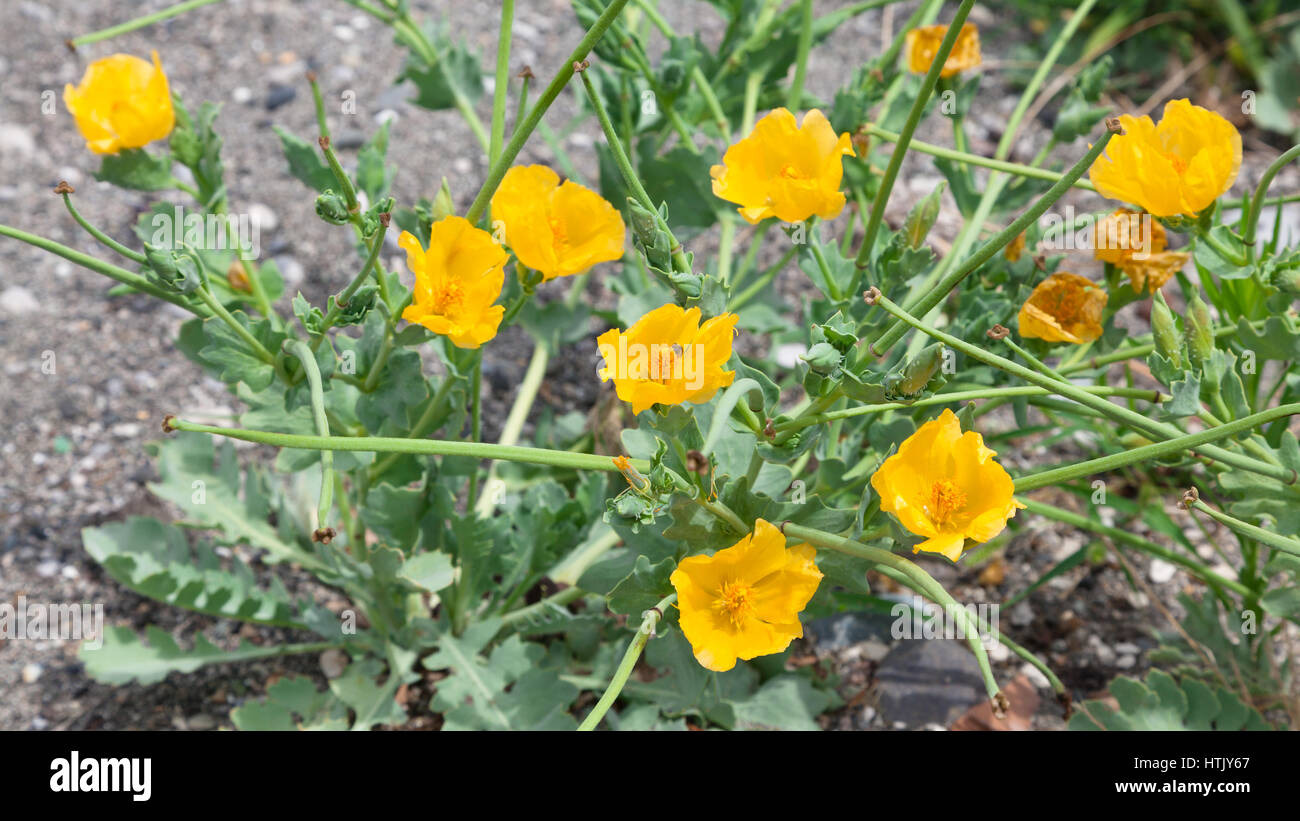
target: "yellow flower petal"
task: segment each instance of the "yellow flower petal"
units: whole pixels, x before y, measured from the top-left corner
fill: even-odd
[[[733,383],[735,372],[722,369],[731,357],[736,315],[727,314],[707,320],[701,326],[699,308],[685,309],[670,303],[650,311],[626,331],[611,329],[597,338],[597,345],[605,364],[599,373],[602,381],[614,380],[616,393],[621,400],[632,403],[635,414],[658,404],[671,405],[706,402],[720,389]]]
[[[669,579],[677,592],[679,623],[700,665],[719,672],[731,669],[737,661],[784,651],[791,641],[804,633],[798,617],[815,592],[823,576],[815,565],[815,550],[806,543],[787,549],[783,533],[768,522],[759,518],[751,534],[711,556],[693,556],[682,560]]]
[[[1240,134],[1232,124],[1218,114],[1181,99],[1167,102],[1159,124],[1153,124],[1149,116],[1138,118],[1121,114],[1120,123],[1125,133],[1114,136],[1088,172],[1091,180],[1103,196],[1137,205],[1156,216],[1193,215],[1205,209],[1232,186],[1240,169],[1242,150]]]
[[[571,181],[560,182],[559,175],[542,165],[514,166],[508,170],[491,201],[493,220],[504,226],[504,240],[524,266],[540,272],[545,280],[582,273],[601,262],[617,260],[623,256],[626,228],[621,216],[613,206],[593,191]]]
[[[748,136],[727,149],[722,164],[710,168],[714,195],[740,205],[738,212],[751,224],[772,216],[786,222],[803,221],[814,215],[831,220],[841,212],[845,204],[845,195],[839,190],[843,172],[842,157],[855,155],[848,133],[837,135],[820,110],[809,110],[800,126],[790,111],[779,107],[761,119]]]
[[[494,337],[504,314],[504,306],[494,304],[504,286],[504,266],[508,257],[487,232],[477,228],[461,217],[449,216],[433,224],[428,251],[424,251],[414,235],[403,231],[398,243],[407,253],[407,262],[415,276],[412,303],[403,311],[402,319],[424,326],[436,334],[448,337],[453,344],[462,348],[477,348]]]
[[[167,79],[156,51],[151,54],[152,62],[128,54],[115,54],[90,63],[77,86],[65,85],[64,100],[90,150],[99,154],[115,154],[125,149],[139,148],[169,135],[175,126],[175,116]]]
[[[905,43],[909,72],[923,74],[928,72],[948,31],[948,26],[940,24],[913,29],[908,32]],[[982,61],[977,27],[968,21],[963,26],[939,76],[946,78],[980,65]]]
[[[980,435],[972,431],[961,433],[960,423],[951,410],[945,410],[939,417],[924,424],[900,445],[898,452],[888,458],[871,478],[871,485],[880,497],[882,510],[894,514],[905,529],[924,538],[913,550],[939,553],[954,561],[960,558],[967,540],[986,542],[999,534],[1021,504],[1013,499],[1014,484],[1004,469],[994,460],[995,452],[985,446]]]

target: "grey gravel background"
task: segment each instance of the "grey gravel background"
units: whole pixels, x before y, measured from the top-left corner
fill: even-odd
[[[174,88],[191,101],[210,99],[225,103],[220,120],[232,209],[261,217],[263,254],[278,261],[289,295],[298,289],[318,304],[354,271],[349,236],[320,222],[303,187],[287,174],[272,122],[309,138],[316,129],[303,73],[315,69],[329,101],[354,91],[356,116],[331,113],[336,142],[353,147],[385,117],[394,118],[390,156],[402,158],[394,192],[400,204],[433,194],[440,177],[448,176],[460,208],[467,206],[486,168],[475,142],[454,112],[429,112],[406,104],[407,90],[392,87],[402,57],[381,25],[338,1],[232,0],[69,54],[62,41],[171,4],[171,0],[128,3],[3,0],[8,29],[0,51],[0,221],[101,256],[104,252],[74,226],[50,188],[61,178],[74,184],[82,213],[118,239],[134,245],[131,224],[152,198],[94,182],[95,166],[61,101],[63,85],[77,82],[87,62],[118,50],[142,55],[157,47]],[[37,249],[2,238],[0,252],[0,601],[88,601],[105,605],[107,624],[158,624],[187,639],[200,630],[220,644],[236,641],[239,625],[159,607],[117,587],[83,554],[79,529],[138,513],[169,516],[143,487],[155,474],[142,446],[157,437],[164,412],[222,421],[236,411],[235,400],[173,348],[181,313],[143,297],[107,299],[108,281]],[[228,708],[263,691],[271,677],[294,672],[322,677],[317,659],[299,658],[209,669],[148,688],[100,686],[83,675],[73,642],[0,642],[0,729],[203,729],[229,725]],[[1025,645],[1042,652],[1080,695],[1094,693],[1119,670],[1141,670],[1149,625],[1161,623],[1146,594],[1131,591],[1116,567],[1103,565],[1064,575],[1005,618]],[[889,649],[866,621],[814,630],[816,652],[837,657],[851,706],[826,722],[832,727],[946,726],[948,711],[980,701],[979,688],[957,674],[946,693],[916,692],[909,707],[884,716],[876,707],[898,701],[864,693]],[[1001,600],[1081,544],[1083,536],[1038,520],[1017,534],[1007,552],[1005,585],[983,585],[972,573],[931,561],[932,571],[964,601]],[[581,34],[566,0],[520,0],[511,67],[529,64],[542,79],[551,75]],[[874,11],[857,17],[810,57],[808,90],[828,99],[849,67],[874,54],[912,7],[901,3],[896,12]],[[996,56],[1026,36],[981,5],[971,16],[981,27],[988,69],[970,125],[972,151],[990,154],[1016,98],[1000,79]],[[505,414],[530,351],[526,337],[515,332],[491,345],[484,397],[488,434]],[[414,2],[418,16],[442,18],[490,64],[496,41],[495,15],[479,3]],[[556,357],[538,405],[587,412],[600,395],[596,381],[572,376],[587,351]],[[679,30],[699,29],[710,43],[721,35],[721,19],[705,2],[661,0],[664,12]],[[896,218],[940,179],[927,160],[910,157],[888,214]],[[1277,151],[1247,130],[1247,162],[1234,192],[1243,192]],[[593,128],[574,133],[566,146],[588,179],[594,179]],[[1181,574],[1139,562],[1165,602],[1188,582]],[[970,656],[945,650],[909,663],[970,671]],[[1014,159],[1027,160],[1047,138],[1043,123],[1029,123]],[[934,244],[942,250],[960,223],[950,208],[936,227]],[[920,138],[951,146],[947,123],[924,123]],[[1045,696],[1034,726],[1061,727],[1060,714]],[[524,149],[520,162],[548,162],[550,156],[541,141]],[[1006,458],[1020,468],[1054,455],[1025,451]],[[567,92],[547,120],[559,124],[574,110]],[[1021,672],[1022,665],[995,655],[1003,681]],[[1297,176],[1288,168],[1273,191],[1297,190]],[[433,726],[413,697],[411,727]],[[286,638],[260,629],[241,634],[258,643]],[[1072,196],[1079,209],[1103,207],[1097,197]],[[713,237],[700,237],[693,249],[707,254]],[[588,296],[604,299],[597,275]],[[286,570],[290,586],[311,582]],[[355,148],[342,150],[345,164],[355,163]],[[1096,273],[1082,256],[1075,271]],[[819,14],[839,3],[818,1]],[[405,270],[394,246],[393,268]],[[53,355],[54,373],[41,370]]]

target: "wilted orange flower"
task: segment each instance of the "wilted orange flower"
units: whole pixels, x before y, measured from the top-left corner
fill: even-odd
[[[949,27],[941,24],[917,28],[909,31],[906,38],[906,48],[908,67],[912,73],[923,74],[928,72],[939,50],[940,45]],[[967,22],[963,26],[939,75],[946,78],[982,64],[978,31],[974,23]]]
[[[1107,145],[1105,153],[1095,161],[1089,172],[1090,179],[1103,196],[1137,205],[1156,216],[1194,215],[1207,207],[1230,188],[1237,177],[1242,157],[1241,137],[1236,128],[1220,115],[1181,99],[1167,102],[1159,124],[1154,124],[1149,116],[1121,115],[1119,119],[1125,133],[1114,136]]]
[[[1134,290],[1140,293],[1156,291],[1184,266],[1189,257],[1187,253],[1166,251],[1167,235],[1163,226],[1146,214],[1121,208],[1094,225],[1094,254],[1096,259],[1116,265],[1129,276]]]
[[[1150,255],[1147,259],[1132,259],[1120,265],[1121,270],[1129,277],[1133,290],[1140,294],[1155,292],[1184,267],[1190,255],[1184,252],[1164,252]]]
[[[1106,291],[1084,277],[1065,272],[1059,272],[1051,275],[1037,285],[1018,313],[1019,332],[1022,337],[1043,339],[1049,342],[1066,342],[1079,344],[1096,340],[1102,334],[1101,317],[1108,298]]]
[[[98,154],[115,154],[125,149],[139,148],[170,135],[176,122],[167,77],[154,50],[151,63],[133,55],[117,54],[92,62],[86,69],[78,86],[65,85],[64,102],[91,151]]]
[[[495,304],[504,284],[504,267],[508,256],[489,234],[457,216],[448,216],[433,224],[428,252],[424,250],[415,236],[403,230],[398,243],[407,253],[407,264],[416,277],[412,304],[403,311],[402,319],[425,326],[434,333],[447,337],[459,348],[476,349],[495,336],[504,313],[504,307]]]
[[[897,453],[887,459],[871,478],[871,485],[881,498],[881,510],[893,513],[908,531],[927,538],[913,550],[940,553],[954,561],[961,557],[967,538],[979,544],[993,539],[1004,529],[1006,522],[1022,504],[1013,498],[1014,485],[1009,475],[993,458],[996,454],[984,445],[980,434],[972,431],[962,433],[956,414],[946,409],[938,418],[924,424],[902,443]]]
[[[514,166],[507,171],[491,201],[492,217],[504,224],[504,240],[522,264],[543,274],[544,280],[581,273],[601,262],[620,259],[624,254],[625,225],[618,211],[597,193],[571,180],[560,183],[560,177],[551,169],[543,165]]]
[[[815,564],[815,548],[805,543],[787,549],[784,534],[767,521],[758,519],[753,532],[734,545],[709,556],[694,556],[683,559],[669,579],[677,592],[681,630],[692,646],[696,660],[707,669],[720,672],[732,669],[738,659],[744,660],[784,651],[793,639],[803,636],[799,615],[816,591],[823,576]]]
[[[801,125],[797,125],[795,116],[785,108],[777,108],[756,123],[751,134],[728,148],[721,164],[711,167],[712,189],[715,196],[741,205],[738,211],[751,225],[771,216],[786,222],[803,221],[815,215],[827,220],[836,217],[845,206],[845,195],[840,191],[843,155],[855,156],[848,132],[837,136],[826,118],[817,108],[807,112]]]
[[[671,405],[706,402],[721,388],[731,385],[736,372],[722,370],[731,356],[734,328],[738,318],[735,314],[725,314],[700,323],[700,308],[684,309],[670,302],[647,313],[625,332],[613,328],[598,337],[597,344],[605,364],[599,374],[602,382],[613,378],[618,398],[633,404],[633,413],[639,413],[655,404]]]

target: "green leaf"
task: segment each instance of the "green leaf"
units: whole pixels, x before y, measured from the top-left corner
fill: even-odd
[[[431,110],[452,109],[456,104],[456,95],[460,94],[472,105],[484,91],[483,74],[478,58],[459,43],[452,42],[446,32],[431,25],[425,29],[436,53],[436,62],[430,64],[413,50],[396,82],[408,79],[416,86],[417,94],[410,102]]]
[[[318,691],[310,679],[304,676],[283,677],[267,688],[267,698],[262,701],[248,701],[231,712],[231,720],[240,731],[340,730],[348,729],[347,706],[329,691]]]
[[[172,162],[171,154],[154,155],[140,148],[122,150],[117,154],[104,155],[100,170],[94,173],[95,178],[127,189],[145,191],[154,191],[175,188],[175,180],[171,172]]]
[[[1173,677],[1159,670],[1152,670],[1144,681],[1122,676],[1111,682],[1110,691],[1120,705],[1118,711],[1102,700],[1084,702],[1085,709],[1073,715],[1068,725],[1068,730],[1168,731],[1187,730],[1265,730],[1271,728],[1258,712],[1241,701],[1236,695],[1221,687],[1216,691],[1194,678],[1185,678],[1179,683]]]
[[[306,625],[298,615],[298,609],[277,578],[268,592],[258,588],[252,572],[242,560],[235,558],[229,571],[221,569],[221,560],[208,546],[200,545],[192,551],[183,530],[151,518],[133,516],[122,522],[82,530],[82,538],[87,551],[117,582],[142,595],[170,604],[213,616],[269,625],[305,629]]]
[[[455,573],[450,556],[441,552],[425,552],[417,555],[406,561],[399,572],[400,576],[423,590],[430,592],[437,592],[451,585],[455,579]]]
[[[318,193],[323,193],[337,184],[335,177],[328,165],[320,155],[318,146],[308,142],[279,126],[274,126],[273,130],[279,136],[284,154],[289,165],[290,174]]]
[[[645,555],[637,557],[632,572],[615,586],[609,595],[609,606],[612,612],[627,615],[634,620],[639,618],[643,612],[656,606],[672,589],[669,578],[676,566],[676,561],[672,558],[666,558],[653,565]]]
[[[95,647],[89,642],[83,642],[79,656],[89,675],[97,681],[108,684],[127,684],[135,681],[147,685],[160,681],[172,672],[190,673],[207,664],[236,662],[291,654],[316,645],[299,646],[289,645],[258,647],[244,641],[233,651],[221,650],[200,634],[196,639],[194,649],[182,649],[166,631],[152,625],[146,628],[147,644],[129,627],[106,628],[101,647]]]
[[[359,150],[356,178],[358,186],[367,196],[371,203],[377,203],[387,196],[395,173],[394,169],[386,165],[386,154],[388,146],[389,132],[392,119],[384,121],[376,133]]]

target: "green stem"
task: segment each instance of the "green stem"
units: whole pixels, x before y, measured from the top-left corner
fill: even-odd
[[[1260,210],[1270,184],[1281,168],[1300,156],[1300,145],[1296,145],[1285,152],[1269,165],[1260,180],[1250,201],[1250,205],[1242,232],[1242,238],[1247,250],[1248,260],[1253,264],[1255,257],[1255,236]]]
[[[993,399],[1001,397],[1036,396],[1051,395],[1054,391],[1035,386],[1009,386],[1004,387],[935,394],[929,397],[909,402],[889,402],[878,404],[857,406],[841,410],[809,415],[775,424],[774,429],[779,433],[803,428],[835,420],[895,410],[905,410],[982,399]],[[1122,387],[1096,386],[1077,386],[1081,390],[1095,395],[1139,398],[1152,402],[1164,401],[1170,397],[1157,391]]]
[[[312,94],[319,135],[321,137],[329,138],[330,134],[324,102],[317,76],[314,71],[307,74],[307,78]]]
[[[517,127],[501,154],[491,166],[488,176],[465,216],[468,221],[476,224],[486,211],[489,202],[509,167],[513,162],[530,134],[536,129],[543,116],[573,74],[575,64],[580,64],[627,4],[628,0],[613,0],[593,24],[531,109],[521,126]]]
[[[992,238],[959,269],[945,277],[937,286],[929,290],[913,305],[908,306],[908,312],[922,317],[941,302],[964,278],[991,258],[1034,222],[1065,193],[1068,188],[1086,172],[1103,152],[1113,134],[1108,128],[1102,136],[1080,160],[1038,200],[1015,220]],[[906,330],[906,323],[897,321],[868,346],[873,355],[880,356],[902,337]]]
[[[545,375],[550,356],[548,347],[544,344],[536,344],[530,361],[498,440],[499,445],[513,445],[517,443]],[[504,482],[495,475],[498,463],[494,462],[489,467],[488,476],[482,496],[474,509],[479,516],[486,517],[495,503],[495,498],[498,488],[504,488]]]
[[[1162,439],[1174,439],[1184,435],[1182,431],[1170,424],[1159,422],[1082,390],[1073,384],[1049,377],[926,325],[885,297],[880,296],[876,303],[908,325],[980,361],[998,368],[1099,412],[1111,419],[1117,420]],[[1202,453],[1226,464],[1293,484],[1296,478],[1292,471],[1278,468],[1216,446],[1208,445],[1200,449]]]
[[[983,674],[986,690],[990,698],[997,699],[1000,691],[992,672],[988,657],[979,635],[978,625],[969,611],[959,605],[944,588],[918,565],[885,549],[874,547],[837,535],[791,523],[782,525],[782,531],[787,537],[863,559],[885,568],[892,569],[916,585],[919,592],[933,600],[955,616],[964,618],[968,626],[964,632]]]
[[[147,260],[145,255],[123,246],[84,219],[72,202],[68,191],[64,191],[60,194],[67,209],[76,222],[94,238],[107,248],[139,264],[146,264]]]
[[[595,111],[606,138],[607,144],[624,181],[642,207],[653,214],[658,214],[658,209],[648,195],[636,174],[608,115],[585,70],[579,76],[588,98]],[[656,216],[659,227],[666,235],[672,249],[672,258],[675,270],[684,273],[690,273],[690,265],[681,246],[664,220]]]
[[[1278,419],[1300,413],[1300,402],[1274,408],[1198,432],[1127,450],[1123,452],[1063,467],[1043,471],[1018,478],[1015,483],[1016,492],[1023,492],[1068,481],[1077,478],[1118,469],[1131,464],[1174,454],[1245,432]],[[1278,466],[1274,478],[1279,478],[1287,484],[1294,485],[1297,478],[1294,471]]]
[[[380,453],[393,453],[432,456],[462,456],[483,459],[495,459],[579,470],[593,470],[619,472],[611,457],[531,447],[507,446],[475,442],[385,437],[367,437],[313,436],[210,426],[173,418],[168,423],[175,429],[205,433],[282,448]],[[648,460],[630,459],[631,465],[645,474],[652,468]]]
[[[481,346],[475,353],[470,385],[471,391],[471,424],[472,442],[477,443],[481,442],[481,408],[483,352]],[[479,479],[477,465],[470,476],[467,509],[474,510],[478,497],[478,487]]]
[[[348,303],[362,283],[370,276],[378,261],[389,224],[388,214],[382,214],[380,218],[380,226],[371,243],[370,252],[361,270],[345,289],[336,296],[328,312],[324,317],[319,335],[313,340],[311,350],[316,351],[327,332],[338,318],[342,310]]]
[[[1063,175],[1059,172],[990,158],[913,139],[910,144],[911,148],[926,154],[944,159],[965,163],[1023,177],[1051,181],[1058,181]],[[871,136],[897,143],[900,138],[900,134],[885,129],[873,124],[863,126],[864,131]],[[1096,191],[1095,187],[1089,180],[1076,180],[1072,186],[1085,190]]]
[[[413,439],[421,438],[430,432],[434,421],[441,413],[451,389],[457,380],[449,373],[442,381],[434,395],[419,418],[409,432],[408,438]],[[369,478],[372,483],[384,474],[391,465],[399,459],[402,454],[398,453],[393,453],[376,462],[368,472]]]
[[[108,277],[120,283],[178,306],[200,317],[205,317],[209,315],[180,295],[164,290],[138,274],[111,264],[43,237],[0,224],[0,236],[8,236],[64,258],[78,265]]]
[[[1169,550],[1125,530],[1105,525],[1100,522],[1044,502],[1031,499],[1020,499],[1028,512],[1048,517],[1070,525],[1103,535],[1157,557],[1188,569],[1212,586],[1232,591],[1244,597],[1252,595],[1252,590],[1241,583],[1218,575],[1204,564]]]
[[[1198,500],[1191,503],[1192,507],[1204,513],[1237,533],[1292,555],[1300,556],[1300,541],[1249,523],[1228,514],[1216,510],[1207,505],[1202,501]]]
[[[601,698],[579,727],[579,731],[591,731],[600,723],[619,695],[635,667],[646,644],[655,631],[656,626],[665,608],[672,604],[676,598],[676,592],[657,602],[655,607],[644,612],[641,624],[613,677]]]
[[[787,108],[792,111],[800,111],[807,66],[812,41],[813,25],[813,15],[812,0],[801,0],[800,7],[801,18],[794,77],[790,87],[787,99]]]
[[[502,0],[502,7],[497,48],[495,80],[489,149],[489,165],[494,164],[500,155],[504,140],[505,116],[509,78],[509,64],[514,6],[514,0]]]
[[[214,296],[205,282],[196,292],[214,315],[222,319],[249,348],[260,359],[266,363],[274,366],[276,362],[274,355],[242,324],[238,322]]]
[[[346,203],[349,212],[354,214],[358,211],[359,203],[354,184],[349,176],[345,171],[332,147],[330,140],[327,136],[323,136],[317,141],[335,178],[342,190]]]
[[[220,0],[188,0],[172,7],[94,32],[79,36],[68,41],[73,48],[111,38],[123,34],[128,33],[191,10],[214,3]]]
[[[299,359],[307,376],[311,397],[311,402],[316,428],[319,435],[327,438],[331,435],[324,404],[322,381],[314,353],[310,347],[301,340],[294,339],[286,341],[285,348]],[[333,463],[333,452],[329,450],[321,450],[322,480],[318,507],[317,528],[322,529],[327,526],[329,513],[332,506],[332,496],[334,488]]]
[[[962,0],[923,80],[917,96],[909,112],[873,203],[865,229],[865,234],[856,258],[858,268],[866,268],[871,258],[871,252],[882,222],[886,205],[912,138],[933,92],[945,63],[953,48],[962,27],[974,4],[974,0]]]

